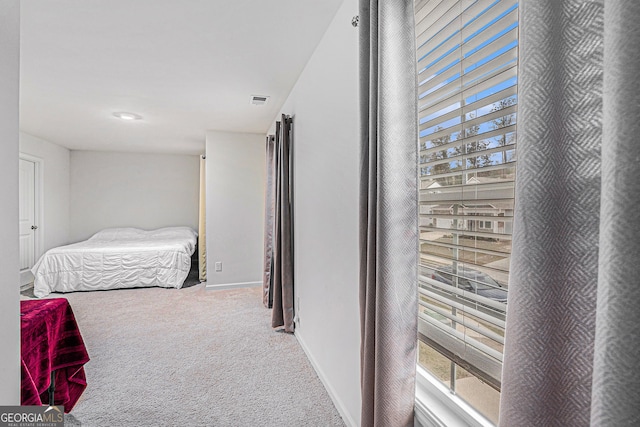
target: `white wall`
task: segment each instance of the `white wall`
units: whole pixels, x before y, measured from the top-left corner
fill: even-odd
[[[207,288],[222,287],[235,284],[254,285],[260,284],[262,280],[265,162],[265,135],[209,131],[206,138],[207,256]],[[222,262],[222,272],[215,272],[215,262]]]
[[[359,12],[357,0],[345,0],[283,107],[282,112],[294,116],[294,153],[295,291],[299,321],[295,333],[328,390],[347,425],[360,425],[360,366],[359,355],[360,335],[358,277],[358,196],[359,162],[358,64],[358,30],[351,25],[351,18]]]
[[[43,241],[42,252],[57,246],[68,244],[70,227],[69,217],[70,189],[70,151],[66,148],[57,145],[25,133],[20,132],[20,153],[27,154],[42,159],[42,166],[44,194],[42,211],[43,215],[39,225],[43,234]]]
[[[18,206],[18,176],[19,116],[19,0],[0,0],[0,184],[0,342],[0,405],[19,405],[20,389],[20,363],[19,300],[19,279]]]
[[[101,229],[112,227],[134,227],[149,229],[170,226],[189,226],[197,230],[198,222],[199,182],[199,157],[190,155],[145,154],[109,152],[71,151],[70,196],[70,241],[82,241]]]

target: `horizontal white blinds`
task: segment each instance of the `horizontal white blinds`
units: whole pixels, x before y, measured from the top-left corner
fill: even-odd
[[[416,23],[419,123],[419,222],[420,244],[419,289],[420,300],[419,329],[420,339],[499,390],[503,348],[514,204],[514,184],[516,173],[517,77],[518,43],[518,2],[513,0],[415,0]]]

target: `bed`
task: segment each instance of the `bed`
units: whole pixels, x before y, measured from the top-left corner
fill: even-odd
[[[113,228],[100,231],[85,241],[51,249],[44,254],[32,269],[35,278],[34,285],[34,295],[41,298],[53,292],[87,291],[145,287],[181,288],[191,268],[191,257],[197,244],[197,233],[189,227],[169,227],[150,231],[134,228]]]

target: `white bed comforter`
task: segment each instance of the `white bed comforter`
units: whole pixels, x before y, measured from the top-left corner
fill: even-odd
[[[117,228],[100,231],[86,241],[51,249],[44,254],[31,270],[35,276],[34,295],[42,298],[52,292],[85,291],[156,286],[181,288],[189,272],[191,265],[191,258],[196,246],[197,233],[189,227],[170,227],[149,231],[133,228]]]

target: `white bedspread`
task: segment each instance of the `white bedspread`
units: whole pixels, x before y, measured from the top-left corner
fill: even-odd
[[[195,250],[197,233],[189,227],[169,227],[150,231],[133,228],[121,228],[107,229],[97,233],[86,241],[51,249],[44,254],[31,270],[35,276],[34,295],[42,298],[52,292],[85,291],[155,286],[181,288],[189,272],[191,265],[191,257]]]

